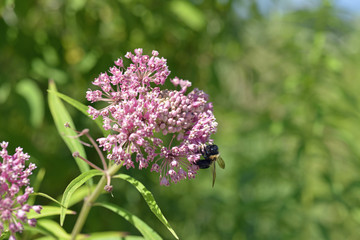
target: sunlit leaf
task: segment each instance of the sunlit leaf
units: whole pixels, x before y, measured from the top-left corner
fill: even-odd
[[[189,27],[193,29],[194,30],[199,30],[204,27],[205,23],[205,19],[204,15],[192,2],[188,1],[182,1],[179,0],[175,1],[171,1],[170,6],[172,12],[183,22]]]
[[[28,219],[34,218],[38,219],[39,218],[48,217],[46,216],[60,215],[61,209],[60,207],[52,206],[42,206],[42,209],[40,214],[36,213],[34,210],[30,210],[30,211],[27,215]],[[76,212],[69,210],[67,210],[66,209],[65,214],[72,214],[72,215],[76,214]]]
[[[7,99],[10,93],[11,87],[12,86],[8,83],[5,83],[5,82],[0,85],[0,104],[4,103]]]
[[[90,70],[95,66],[97,62],[98,56],[96,53],[97,52],[90,52],[86,54],[82,60],[78,65],[78,69],[82,72],[88,72]]]
[[[148,190],[146,188],[142,183],[126,174],[119,174],[113,177],[115,178],[119,178],[125,180],[134,186],[141,194],[148,205],[150,209],[155,215],[168,229],[176,239],[179,239],[177,235],[161,211],[154,198],[152,193]]]
[[[87,237],[86,240],[118,240],[145,240],[146,238],[139,236],[124,236],[124,237],[112,235],[107,235],[105,232],[103,236],[102,237],[102,233],[99,233],[99,235],[92,237],[91,235],[88,239]]]
[[[60,206],[61,206],[61,203],[55,199],[48,195],[44,193],[38,192],[34,192],[36,193],[32,193],[31,195],[35,195],[44,197],[56,203]]]
[[[47,236],[43,236],[45,237],[36,238],[36,240],[54,240],[54,237]]]
[[[69,5],[72,10],[76,11],[81,10],[84,6],[86,4],[87,0],[74,0],[70,2]]]
[[[38,86],[33,80],[27,79],[22,79],[16,86],[16,92],[20,95],[25,98],[29,106],[30,110],[30,122],[32,126],[38,128],[41,124],[43,120],[44,116],[44,101],[43,94]]]
[[[47,64],[54,66],[59,64],[59,58],[58,53],[54,47],[49,45],[45,46],[44,45],[42,53]]]
[[[127,234],[129,233],[123,232],[116,232],[112,231],[114,232],[98,232],[86,234],[82,234],[77,237],[76,240],[137,240],[144,239],[143,237],[139,236],[131,236]]]
[[[89,187],[85,185],[80,187],[73,193],[73,194],[68,204],[68,207],[70,207],[84,200],[85,197],[89,195],[96,187],[96,186]],[[105,189],[104,191],[103,189],[103,193],[106,193]]]
[[[1,12],[5,9],[3,8],[9,7],[15,4],[14,3],[15,0],[2,0],[4,1],[0,1],[0,13],[3,13]]]
[[[49,81],[49,89],[53,92],[49,92],[48,95],[49,107],[54,120],[55,124],[60,135],[72,153],[79,152],[80,156],[86,158],[86,154],[83,145],[78,141],[80,140],[70,137],[77,134],[73,130],[69,128],[65,128],[64,124],[69,123],[72,128],[75,129],[75,126],[70,115],[64,106],[61,101],[54,92],[57,91],[55,83],[53,81]],[[90,168],[87,163],[78,158],[74,158],[81,172],[87,172]],[[92,181],[90,181],[88,185],[92,185]]]
[[[144,237],[145,239],[149,240],[153,240],[162,239],[157,233],[144,222],[136,216],[132,214],[126,210],[116,205],[108,203],[97,203],[93,205],[96,206],[100,206],[108,209],[119,215],[136,227],[139,231]]]
[[[63,71],[56,68],[53,68],[47,65],[42,59],[36,58],[32,61],[31,66],[32,70],[44,78],[49,79],[51,78],[52,79],[57,83],[59,84],[63,84],[67,82],[68,81],[68,77],[67,76]]]
[[[38,237],[35,239],[50,240],[55,240],[53,239],[60,240],[66,240],[70,239],[70,236],[59,224],[52,220],[48,219],[41,219],[37,221],[37,223],[36,227],[30,227],[29,225],[25,224],[23,225],[25,230],[34,234],[40,234],[45,236],[38,238]]]
[[[73,193],[82,185],[87,181],[93,177],[96,176],[100,176],[104,173],[98,170],[90,170],[87,172],[85,172],[80,175],[70,182],[70,183],[65,190],[61,201],[61,206],[60,224],[63,225],[65,218],[65,208],[67,208]]]
[[[36,228],[38,228],[48,233],[48,234],[53,236],[57,238],[55,239],[70,239],[70,235],[56,222],[52,220],[46,219],[42,219],[38,221],[37,224]]]
[[[39,239],[48,240],[46,239],[52,240],[56,239],[55,235],[50,232],[46,230],[41,227],[30,227],[29,225],[25,224],[24,223],[24,228],[26,231],[26,232],[34,234],[34,235],[37,234],[45,235],[44,237],[36,238]]]

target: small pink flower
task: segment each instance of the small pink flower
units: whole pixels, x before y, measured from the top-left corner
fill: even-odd
[[[33,210],[39,214],[40,214],[40,213],[42,209],[43,208],[39,205],[36,205],[32,207]]]
[[[36,226],[37,220],[33,218],[34,219],[28,219],[27,224],[28,222],[29,226],[34,227]]]

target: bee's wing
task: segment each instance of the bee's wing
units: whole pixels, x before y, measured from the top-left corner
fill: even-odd
[[[220,167],[220,168],[224,169],[225,167],[225,163],[221,156],[219,156],[217,160],[217,162]]]
[[[212,164],[212,168],[213,178],[212,187],[214,187],[216,176],[216,164],[214,164],[216,163]]]

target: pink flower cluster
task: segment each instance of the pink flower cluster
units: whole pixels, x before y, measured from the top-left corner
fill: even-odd
[[[194,177],[198,168],[194,163],[201,157],[199,150],[202,145],[211,142],[210,135],[216,132],[217,123],[213,114],[212,105],[208,100],[208,96],[202,91],[195,89],[189,93],[185,93],[191,82],[176,77],[170,80],[175,86],[180,86],[182,90],[161,90],[159,86],[163,85],[170,73],[165,59],[158,57],[158,51],[153,51],[151,56],[141,54],[143,49],[135,49],[134,54],[129,52],[124,56],[132,61],[126,69],[122,59],[118,59],[108,73],[103,73],[92,83],[102,90],[88,90],[86,97],[91,103],[98,102],[106,103],[105,107],[99,110],[89,105],[89,114],[95,119],[99,116],[103,116],[103,127],[107,130],[112,130],[108,136],[97,140],[102,148],[109,153],[107,158],[119,164],[123,163],[127,168],[134,167],[134,162],[130,156],[135,153],[135,160],[138,164],[140,169],[147,168],[151,163],[151,170],[160,173],[160,184],[168,186],[171,181],[175,183],[182,179]],[[170,144],[165,146],[163,139],[170,139]]]
[[[31,206],[26,203],[30,194],[34,191],[32,188],[28,186],[30,182],[29,177],[37,166],[31,162],[27,168],[25,168],[25,163],[30,157],[27,153],[23,153],[23,149],[18,146],[14,155],[9,155],[7,151],[8,142],[2,142],[0,145],[2,149],[0,152],[0,157],[3,159],[0,162],[0,193],[1,197],[0,204],[0,235],[7,227],[11,234],[9,239],[14,240],[15,238],[14,233],[23,231],[23,223],[27,223],[31,226],[36,226],[36,219],[28,219],[26,214],[32,209],[38,213],[41,211],[41,206]],[[24,192],[20,189],[26,185]]]

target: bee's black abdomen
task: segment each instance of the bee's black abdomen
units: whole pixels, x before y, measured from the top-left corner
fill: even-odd
[[[200,169],[205,169],[209,168],[213,161],[209,159],[205,159],[203,160],[197,160],[199,161],[195,162],[195,165],[199,166]]]

